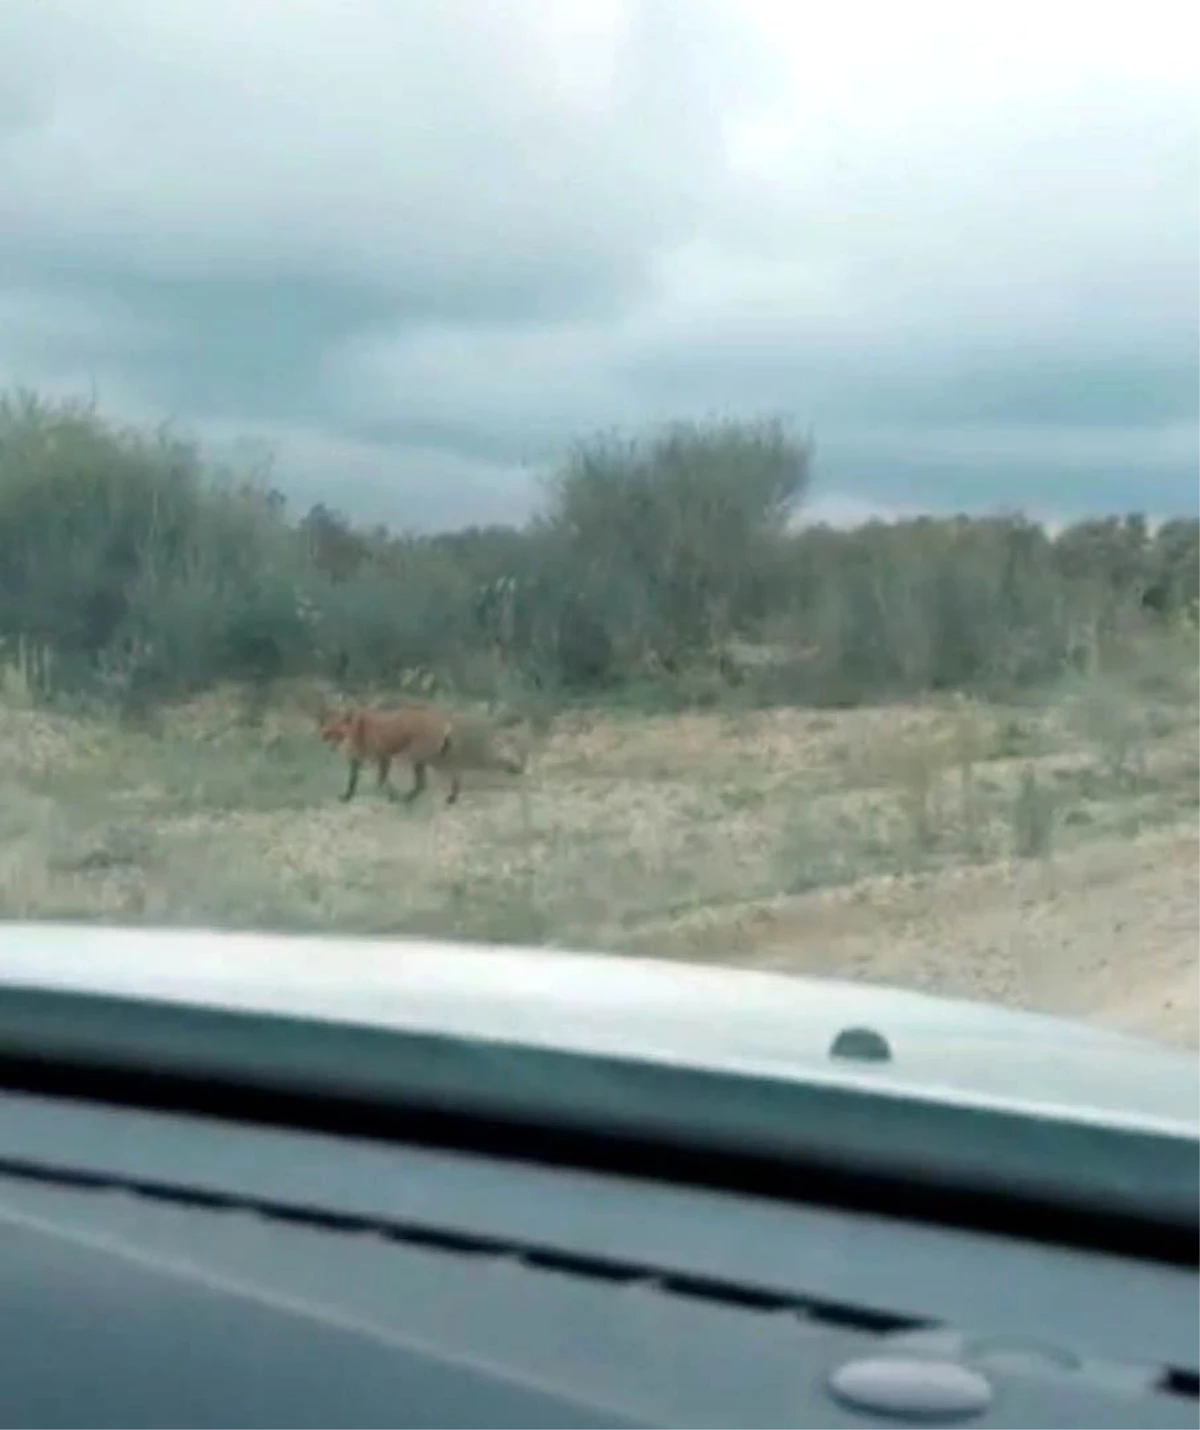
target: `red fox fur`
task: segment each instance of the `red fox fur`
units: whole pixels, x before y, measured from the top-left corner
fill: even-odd
[[[398,758],[411,765],[414,776],[413,787],[402,798],[410,804],[426,789],[428,766],[450,771],[451,787],[446,803],[454,805],[460,794],[460,769],[470,766],[498,767],[512,774],[522,774],[524,767],[519,761],[484,750],[471,753],[457,746],[452,718],[446,712],[429,705],[408,705],[389,710],[355,707],[327,715],[320,724],[321,739],[344,750],[349,764],[348,783],[340,799],[347,802],[354,797],[361,767],[366,762],[377,765],[378,785],[392,800],[399,797],[389,781],[391,763]]]

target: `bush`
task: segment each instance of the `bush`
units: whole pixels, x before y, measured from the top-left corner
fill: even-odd
[[[810,480],[810,451],[779,423],[722,423],[711,426],[677,425],[645,441],[600,438],[578,448],[550,486],[548,513],[541,532],[545,546],[556,551],[563,618],[574,630],[560,645],[576,679],[597,680],[617,670],[629,674],[654,659],[670,670],[708,652],[744,624],[751,610],[762,607],[761,573]]]
[[[360,530],[322,503],[294,522],[281,496],[236,473],[211,469],[196,446],[163,430],[146,433],[108,423],[91,407],[19,394],[0,400],[0,655],[20,664],[38,699],[85,695],[135,704],[167,699],[230,678],[261,690],[285,674],[322,674],[352,690],[412,683],[548,705],[563,697],[637,692],[671,703],[714,703],[735,686],[738,698],[842,705],[928,691],[973,690],[1012,696],[1072,672],[1092,680],[1103,669],[1124,669],[1153,632],[1173,672],[1186,645],[1194,671],[1200,522],[1178,519],[1152,533],[1140,516],[1087,521],[1052,537],[1022,516],[874,522],[848,532],[791,523],[808,490],[813,451],[778,422],[678,424],[633,440],[604,435],[579,445],[549,482],[542,512],[524,528],[475,528],[423,538]],[[1179,683],[1162,662],[1142,678]]]
[[[73,404],[51,407],[25,395],[0,402],[0,630],[9,649],[19,649],[41,699],[87,691],[120,696],[135,689],[169,696],[225,677],[267,680],[304,661],[305,624],[299,601],[300,545],[261,492],[220,482],[205,470],[196,448],[161,431],[149,437],[104,423],[92,409]]]

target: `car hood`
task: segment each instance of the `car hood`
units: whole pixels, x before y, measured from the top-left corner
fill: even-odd
[[[763,1077],[776,1081],[852,1083],[1093,1120],[1153,1125],[1195,1136],[1200,1120],[1200,1072],[1195,1054],[1073,1021],[876,985],[621,956],[409,939],[371,940],[204,931],[16,923],[0,926],[0,997],[18,989],[162,1003],[405,1033],[427,1034]],[[831,1055],[839,1033],[865,1027],[887,1040],[886,1061],[857,1061]]]

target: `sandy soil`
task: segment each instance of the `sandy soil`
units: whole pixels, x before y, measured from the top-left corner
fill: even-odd
[[[1076,850],[1047,864],[1005,863],[900,879],[879,879],[705,918],[695,928],[677,927],[679,940],[711,953],[732,942],[742,962],[778,971],[847,976],[1089,1019],[1161,1040],[1198,1046],[1198,955],[1200,842],[1194,832],[1166,831],[1133,841],[1113,842]]]
[[[1087,706],[1083,727],[1066,703],[1016,710],[943,703],[829,714],[803,710],[662,716],[563,714],[519,788],[468,782],[462,803],[448,810],[436,792],[413,809],[387,803],[369,787],[351,806],[338,803],[343,770],[316,738],[311,715],[282,709],[253,729],[216,698],[176,713],[149,735],[0,705],[0,915],[441,935],[708,959],[896,984],[1086,1018],[1197,1047],[1200,897],[1196,703],[1175,696],[1170,706]],[[1033,852],[1021,849],[1020,788],[1032,777],[1053,806],[1053,836]]]

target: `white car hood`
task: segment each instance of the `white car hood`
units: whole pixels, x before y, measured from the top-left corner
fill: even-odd
[[[1200,1068],[1194,1055],[1081,1023],[879,986],[627,957],[401,939],[388,941],[36,923],[0,925],[0,990],[30,988],[214,1008],[643,1060],[792,1081],[852,1081],[1097,1119],[1172,1125],[1194,1136],[1200,1121]],[[852,1027],[868,1027],[886,1038],[892,1057],[886,1062],[849,1062],[829,1056],[836,1035]]]

